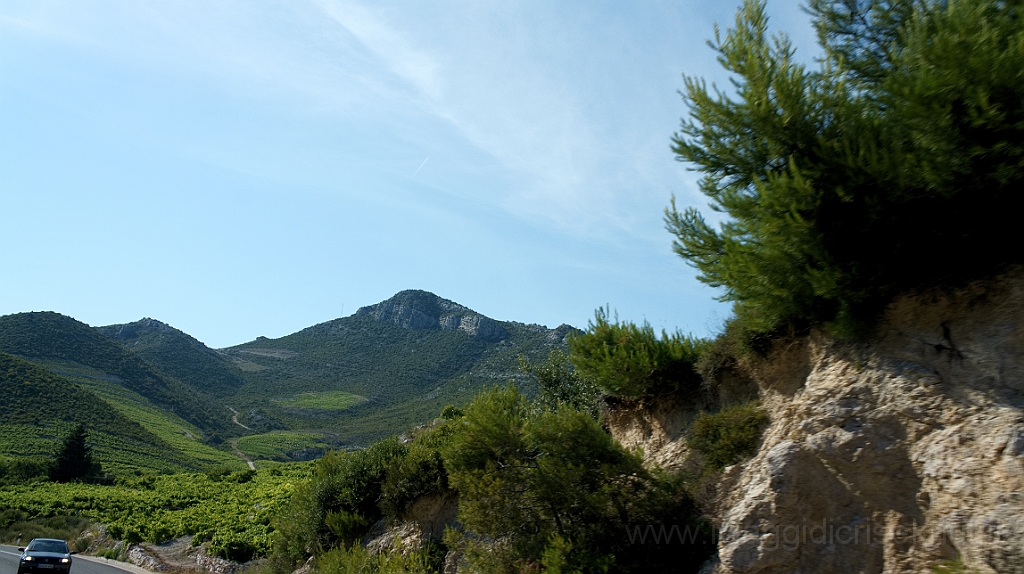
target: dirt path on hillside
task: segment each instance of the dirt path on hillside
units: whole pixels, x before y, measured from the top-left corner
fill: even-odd
[[[238,439],[237,438],[229,440],[229,443],[234,453],[237,456],[247,463],[247,464],[251,470],[256,470],[254,463],[247,455],[238,449]]]
[[[233,414],[231,418],[232,422],[237,425],[247,430],[253,431],[253,429],[243,424],[238,421],[238,416],[239,414],[237,410],[232,407],[228,406],[227,407]]]
[[[229,443],[234,454],[246,462],[251,470],[256,470],[254,463],[245,453],[238,449],[238,438],[230,439]],[[227,407],[233,414],[231,418],[233,423],[247,430],[251,431],[254,430],[238,421],[238,411],[232,407],[228,406]]]

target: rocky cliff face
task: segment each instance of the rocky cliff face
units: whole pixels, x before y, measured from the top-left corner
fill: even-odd
[[[468,308],[425,291],[407,290],[399,293],[387,300],[377,304],[358,309],[356,315],[370,315],[378,321],[389,322],[410,330],[434,329],[451,330],[460,330],[471,336],[490,341],[499,341],[508,337],[508,333],[498,322],[477,313]]]
[[[771,358],[749,369],[772,421],[756,457],[725,470],[713,502],[719,533],[717,572],[767,573],[816,572],[930,572],[934,566],[961,564],[970,572],[1024,572],[1024,274],[1018,274],[975,285],[955,293],[904,298],[890,306],[876,338],[868,344],[842,343],[821,334],[777,344]],[[611,419],[613,433],[623,441],[644,447],[653,461],[672,466],[686,456],[683,431],[689,410],[682,408],[624,412]]]

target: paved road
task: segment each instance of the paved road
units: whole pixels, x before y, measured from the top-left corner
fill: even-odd
[[[145,571],[132,565],[112,561],[108,563],[102,559],[98,559],[94,557],[84,557],[75,554],[72,558],[72,566],[70,574],[137,574]],[[0,545],[0,574],[16,574],[19,553],[16,547]]]

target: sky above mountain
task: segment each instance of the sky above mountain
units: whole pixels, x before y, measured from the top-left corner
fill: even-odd
[[[404,289],[425,289],[499,320],[585,327],[597,307],[608,305],[624,319],[706,336],[717,331],[730,311],[672,251],[661,213],[674,193],[680,206],[706,205],[696,188],[696,175],[674,159],[669,142],[686,110],[678,94],[684,73],[729,86],[707,42],[715,24],[731,27],[738,4],[709,1],[643,2],[375,2],[95,1],[3,0],[0,7],[0,234],[4,260],[0,277],[0,314],[51,309],[96,326],[156,317],[216,347],[287,334],[379,302]],[[808,17],[794,2],[770,1],[771,27],[787,31],[805,62],[817,53]]]

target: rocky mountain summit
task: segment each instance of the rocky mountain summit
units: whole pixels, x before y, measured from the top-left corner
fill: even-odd
[[[154,334],[168,334],[189,336],[161,321],[147,317],[133,323],[112,325],[97,328],[106,335],[114,339],[121,340],[135,340],[145,335]]]
[[[378,321],[391,323],[410,330],[440,329],[445,330],[458,330],[480,339],[493,342],[509,338],[509,333],[498,322],[450,300],[444,299],[426,291],[416,290],[405,290],[380,303],[358,309],[355,315],[369,315]]]

